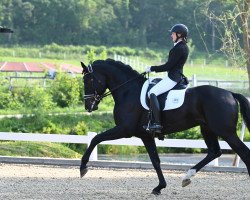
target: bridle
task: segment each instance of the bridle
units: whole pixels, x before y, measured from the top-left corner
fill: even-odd
[[[87,66],[87,71],[85,74],[83,69],[82,75],[83,73],[84,75],[83,79],[86,75],[90,75],[91,77],[92,88],[94,89],[94,93],[90,94],[84,95],[84,100],[89,99],[94,99],[91,102],[91,110],[88,111],[92,111],[95,105],[95,104],[99,103],[102,99],[101,95],[99,95],[95,86],[94,85],[94,78],[99,84],[103,85],[99,79],[97,79],[93,72],[93,69],[91,64]]]
[[[96,80],[100,85],[104,86],[104,84],[94,75],[92,66],[91,64],[87,66],[87,71],[86,73],[82,72],[83,75],[84,73],[84,78],[86,75],[90,75],[91,77],[92,88],[94,89],[94,93],[90,94],[84,95],[84,100],[89,99],[93,99],[93,100],[91,104],[91,110],[89,111],[92,111],[96,103],[98,103],[104,98],[110,95],[115,91],[119,89],[119,88],[136,79],[143,76],[143,78],[146,74],[146,72],[144,72],[140,74],[135,77],[130,79],[119,85],[111,89],[103,94],[102,95],[98,94],[96,87],[94,85],[94,80]]]

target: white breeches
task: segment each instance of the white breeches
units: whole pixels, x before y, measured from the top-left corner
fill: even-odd
[[[164,94],[163,93],[168,91],[174,87],[174,86],[178,83],[172,80],[167,76],[164,78],[159,82],[148,92],[148,96],[150,96],[150,94],[156,94],[154,95],[159,96],[160,94]]]

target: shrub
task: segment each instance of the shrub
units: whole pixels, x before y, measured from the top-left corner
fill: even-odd
[[[100,60],[106,60],[107,58],[108,57],[107,52],[108,51],[104,50],[98,55],[100,56],[98,56]]]
[[[123,154],[129,155],[134,154],[138,154],[139,152],[138,148],[134,146],[128,146],[120,145],[122,146],[114,145],[99,145],[98,148],[98,152],[101,154],[116,154],[125,155]]]
[[[52,99],[52,95],[45,90],[44,88],[36,87],[24,87],[26,88],[17,89],[13,91],[13,92],[17,99],[17,101],[25,107],[35,109],[43,109],[47,110],[52,108],[56,104],[54,104]]]
[[[82,121],[81,121],[79,122],[78,122],[76,126],[74,128],[70,130],[69,134],[72,135],[86,135],[88,129],[86,124]],[[84,153],[82,152],[86,151],[87,145],[80,144],[76,144],[72,143],[74,144],[70,143],[72,144],[66,144],[66,146],[75,151],[79,153]]]
[[[61,46],[55,43],[53,43],[49,45],[46,45],[41,49],[45,52],[49,52],[60,53],[64,52],[64,50],[63,46]]]
[[[19,109],[21,106],[17,99],[16,95],[13,94],[9,91],[6,92],[2,91],[1,90],[0,101],[0,109]]]
[[[19,123],[15,124],[15,125],[11,127],[11,132],[18,132],[25,133],[29,132],[26,128],[24,124],[20,124]]]
[[[77,136],[78,135],[86,135],[88,129],[86,124],[82,121],[80,123],[79,121],[75,128]]]
[[[86,124],[84,123],[86,122],[81,121],[79,122],[78,123],[72,130],[71,130],[69,134],[72,135],[86,135],[88,130],[88,128]]]
[[[202,139],[202,136],[200,132],[200,128],[198,126],[187,130],[185,130],[181,132],[174,133],[170,135],[168,135],[168,138],[172,138],[185,139]]]
[[[49,121],[47,125],[48,126],[43,127],[42,131],[43,133],[54,134],[58,134],[62,133],[62,129],[61,129],[55,124],[50,121]]]
[[[11,109],[16,110],[14,109],[19,109],[21,106],[17,99],[17,96],[9,90],[9,88],[5,85],[9,85],[9,81],[7,79],[0,77],[0,86],[1,84],[0,91],[1,95],[0,96],[0,109]]]
[[[78,104],[79,103],[80,95],[80,90],[79,92],[80,87],[77,78],[73,77],[68,74],[58,73],[56,76],[56,77],[51,86],[50,91],[54,102],[60,107],[65,107],[74,106]]]
[[[92,64],[96,59],[96,55],[94,50],[93,49],[89,49],[91,50],[87,51],[87,55],[88,63]]]

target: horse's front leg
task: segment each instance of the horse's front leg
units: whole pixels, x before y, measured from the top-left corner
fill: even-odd
[[[82,158],[81,162],[80,171],[80,177],[83,177],[87,172],[87,166],[86,166],[89,160],[89,158],[92,152],[96,145],[104,141],[111,140],[119,139],[122,138],[126,137],[126,133],[127,132],[123,131],[127,129],[117,126],[115,127],[97,135],[93,138],[90,144]]]
[[[156,170],[158,177],[159,181],[159,185],[153,189],[152,194],[158,195],[161,194],[161,189],[165,188],[166,186],[167,185],[161,169],[160,163],[160,159],[158,154],[156,146],[155,141],[153,138],[149,137],[150,138],[142,138],[142,140],[148,153],[154,168]]]

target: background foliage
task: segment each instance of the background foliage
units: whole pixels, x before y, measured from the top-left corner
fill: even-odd
[[[92,0],[1,0],[0,9],[0,25],[12,28],[15,34],[1,34],[0,42],[4,47],[0,49],[0,62],[8,60],[9,56],[18,57],[64,59],[70,58],[79,60],[85,55],[90,63],[96,59],[104,59],[108,56],[116,54],[135,58],[139,56],[158,62],[166,58],[167,49],[173,44],[169,38],[168,30],[176,23],[185,23],[189,28],[189,33],[190,58],[199,57],[205,51],[209,52],[210,56],[217,53],[223,42],[217,35],[225,35],[223,25],[214,21],[206,15],[211,11],[219,16],[223,11],[230,16],[230,12],[234,7],[235,0],[208,1],[203,0]],[[64,109],[64,111],[73,110],[77,107],[83,110],[81,101],[83,93],[82,80],[67,74],[58,73],[49,88],[43,88],[36,85],[31,87],[14,87],[11,91],[8,87],[0,87],[0,111],[30,111],[33,115],[24,117],[20,119],[14,118],[5,118],[0,120],[0,131],[19,132],[37,132],[51,134],[62,134],[83,135],[90,131],[101,132],[114,126],[112,114],[77,115],[55,116],[48,115],[51,111],[55,112],[56,108]],[[72,144],[59,145],[17,142],[0,142],[0,155],[20,155],[39,156],[43,155],[57,157],[78,157],[85,151],[86,145]],[[100,153],[118,154],[131,153],[145,153],[145,148],[138,147],[102,145],[98,147]],[[235,75],[234,68],[229,73],[224,71],[227,68],[219,68],[217,63],[217,68],[205,67],[199,68],[195,74],[202,75],[207,78],[212,69],[213,77],[219,79],[217,75],[231,74],[225,79],[232,79],[231,75]],[[199,128],[194,128],[183,132],[169,135],[169,138],[180,138],[197,139],[201,137]],[[113,106],[112,98],[107,98],[100,105],[101,110],[110,110]],[[173,152],[197,152],[197,150],[159,148],[160,153]],[[185,72],[188,76],[192,75],[195,67],[191,67]],[[1,78],[0,82],[1,86],[7,85],[8,81]],[[242,29],[235,29],[236,35],[240,35]],[[236,128],[240,131],[242,119]],[[240,36],[237,41],[241,44],[242,40]],[[245,140],[249,140],[248,133]],[[207,62],[217,61],[212,59]],[[239,79],[238,75],[233,79]],[[242,73],[239,78],[242,79]],[[203,59],[200,63],[204,63]]]
[[[0,43],[16,44],[23,45],[44,45],[54,43],[65,45],[84,45],[88,44],[93,45],[142,47],[158,47],[162,48],[170,45],[168,30],[176,23],[185,23],[189,28],[191,38],[195,47],[200,51],[204,51],[204,41],[206,44],[206,48],[214,50],[220,48],[221,42],[213,33],[213,25],[209,19],[205,16],[204,11],[206,0],[153,0],[94,0],[43,0],[39,1],[35,0],[2,0],[0,7],[0,25],[13,28],[15,32],[10,38],[8,35],[0,37]],[[209,6],[216,12],[220,12],[224,9],[229,9],[233,7],[231,1],[225,1],[219,0]]]

